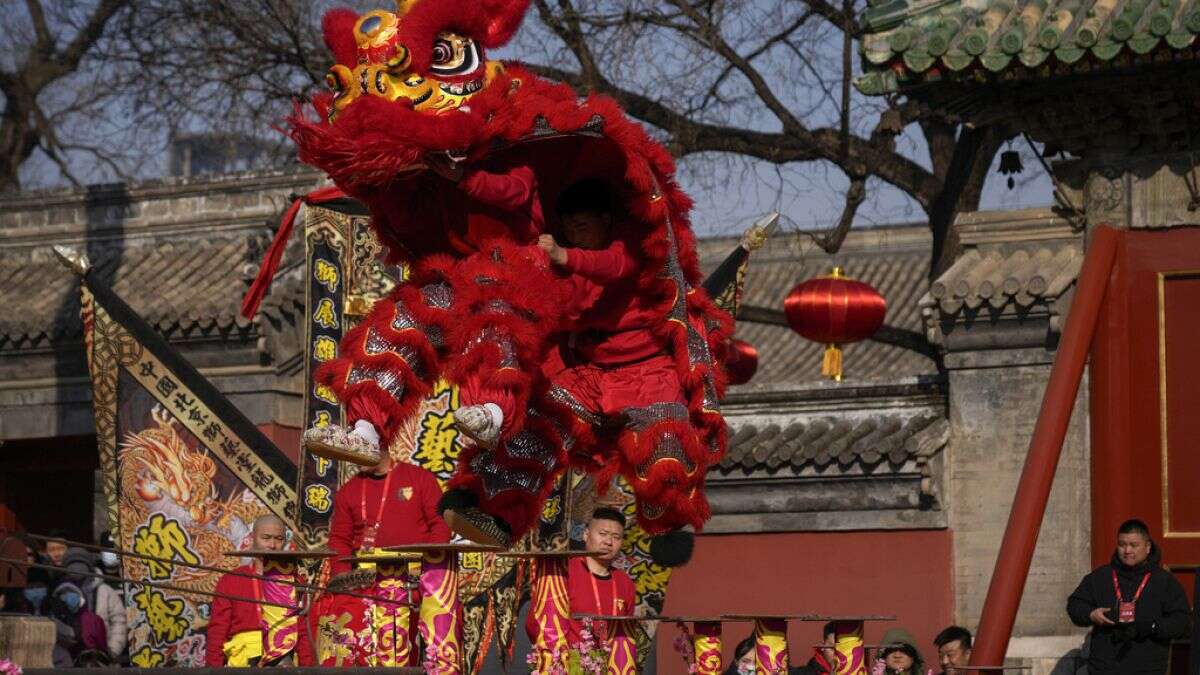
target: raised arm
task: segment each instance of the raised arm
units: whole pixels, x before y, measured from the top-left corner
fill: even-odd
[[[563,266],[567,271],[599,284],[609,284],[626,278],[635,273],[636,264],[622,241],[615,241],[605,249],[591,250],[575,248],[567,248],[566,262]]]
[[[470,197],[484,204],[507,211],[516,211],[524,209],[533,199],[535,192],[535,182],[533,170],[524,166],[516,166],[503,173],[496,173],[480,170],[468,171],[459,183],[462,190]]]

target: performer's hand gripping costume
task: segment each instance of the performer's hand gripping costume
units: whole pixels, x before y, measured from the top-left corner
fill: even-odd
[[[570,88],[542,81],[517,65],[487,61],[484,50],[502,46],[519,26],[529,0],[401,0],[394,12],[334,10],[324,18],[325,38],[337,61],[327,78],[334,93],[313,100],[320,120],[297,114],[291,128],[303,160],[325,170],[338,186],[370,207],[374,229],[395,259],[408,265],[408,278],[343,340],[339,356],[315,374],[346,405],[351,428],[306,432],[309,445],[386,447],[440,377],[459,384],[466,407],[460,423],[481,441],[464,449],[444,504],[450,526],[473,539],[505,544],[532,528],[556,476],[571,463],[610,476],[621,473],[635,489],[640,523],[653,536],[702,525],[710,514],[703,493],[704,473],[724,454],[725,428],[717,406],[721,385],[720,360],[731,322],[701,292],[693,237],[685,216],[691,203],[674,184],[671,157],[609,99],[595,96],[580,101]],[[682,394],[669,401],[637,401],[616,409],[596,405],[546,376],[557,358],[556,338],[580,329],[572,279],[554,268],[535,244],[538,236],[559,226],[542,215],[567,186],[587,178],[603,180],[620,206],[624,259],[636,269],[622,271],[622,283],[598,290],[590,311],[610,314],[598,324],[620,334],[623,311],[603,308],[632,303],[650,353],[678,379]]]

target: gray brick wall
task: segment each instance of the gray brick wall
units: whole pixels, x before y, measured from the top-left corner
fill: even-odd
[[[974,629],[978,623],[1049,373],[1048,356],[1043,351],[1040,358],[1034,352],[1025,364],[988,364],[963,353],[950,376],[950,416],[952,428],[948,454],[950,466],[949,522],[954,533],[955,620]],[[1090,487],[1086,379],[1078,396],[1017,619],[1014,636],[1060,635],[1076,632],[1064,613],[1065,600],[1090,565]]]

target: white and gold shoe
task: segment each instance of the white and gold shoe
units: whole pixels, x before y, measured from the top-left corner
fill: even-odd
[[[488,403],[484,404],[460,407],[454,413],[455,424],[461,432],[482,448],[491,449],[495,447],[498,440],[503,422],[503,414],[500,408],[494,404]]]
[[[378,441],[373,441],[357,433],[352,429],[338,425],[329,425],[322,427],[308,428],[303,435],[304,448],[311,454],[331,460],[345,461],[368,467],[377,465],[381,459]]]

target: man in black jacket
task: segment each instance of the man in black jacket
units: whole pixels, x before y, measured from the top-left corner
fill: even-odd
[[[1186,636],[1189,623],[1189,608],[1184,590],[1178,581],[1161,566],[1161,553],[1152,540],[1147,526],[1141,520],[1128,520],[1118,530],[1117,547],[1110,564],[1098,568],[1086,576],[1068,599],[1067,610],[1072,621],[1080,627],[1092,627],[1088,671],[1090,675],[1163,675],[1167,666],[1170,641]]]

